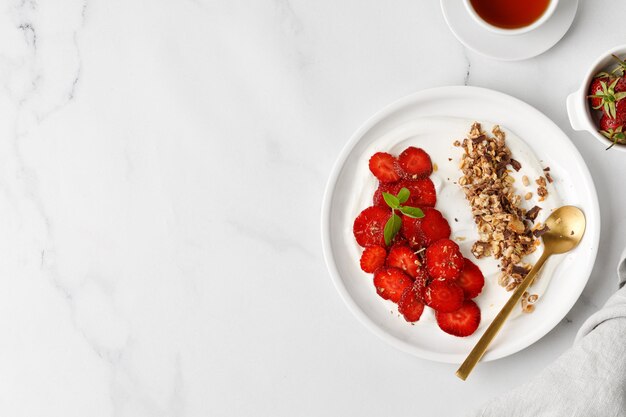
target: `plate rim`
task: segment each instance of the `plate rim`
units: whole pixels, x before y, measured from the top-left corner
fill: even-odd
[[[334,163],[325,188],[321,209],[321,232],[323,257],[334,285],[340,296],[353,315],[369,330],[381,339],[401,351],[423,359],[447,363],[458,363],[463,360],[463,355],[435,352],[419,348],[390,334],[370,319],[351,296],[345,286],[337,268],[330,241],[330,208],[338,178],[349,155],[362,136],[376,124],[396,111],[425,96],[431,95],[456,94],[467,96],[490,96],[498,100],[511,101],[532,111],[561,132],[566,139],[578,165],[587,179],[592,202],[591,213],[584,213],[595,227],[591,230],[585,230],[588,239],[592,239],[591,256],[584,272],[586,279],[580,281],[576,290],[577,296],[572,298],[571,302],[565,303],[561,309],[562,313],[554,315],[559,318],[550,323],[543,332],[539,332],[533,337],[526,339],[527,343],[520,347],[513,347],[496,354],[486,353],[482,361],[486,362],[503,358],[521,351],[532,345],[553,330],[579,299],[590,278],[597,256],[601,228],[600,209],[596,187],[587,165],[578,149],[564,131],[551,119],[533,106],[517,98],[501,92],[487,88],[471,86],[444,86],[420,90],[402,97],[381,108],[360,125],[343,147]]]

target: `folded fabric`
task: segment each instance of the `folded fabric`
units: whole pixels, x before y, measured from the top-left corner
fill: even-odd
[[[531,417],[621,417],[626,416],[626,286],[626,250],[618,266],[619,283],[621,288],[610,298],[602,309],[591,316],[583,325],[579,331],[573,346],[548,367],[527,383],[488,403],[480,410],[469,415],[477,417]]]
[[[618,269],[617,271],[619,283],[619,288],[622,288],[626,282],[626,247],[625,249],[621,256],[620,261],[618,264]]]

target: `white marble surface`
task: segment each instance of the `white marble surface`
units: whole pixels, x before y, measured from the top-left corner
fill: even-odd
[[[140,416],[358,415],[363,416],[458,415],[532,376],[569,346],[579,325],[616,289],[615,263],[626,241],[624,179],[626,155],[607,151],[587,134],[572,132],[563,106],[566,95],[577,88],[587,64],[601,52],[624,41],[621,25],[605,25],[607,8],[616,16],[626,11],[621,2],[583,0],[573,28],[555,48],[532,60],[514,63],[495,62],[464,49],[447,29],[437,1],[233,1],[5,0],[0,11],[0,416]],[[583,154],[596,181],[603,215],[602,241],[596,266],[585,292],[564,321],[539,342],[514,356],[480,366],[467,383],[457,380],[454,366],[423,361],[396,351],[368,332],[348,311],[333,288],[322,259],[319,228],[321,198],[329,170],[349,135],[371,114],[394,99],[422,88],[463,83],[496,89],[525,100],[547,114],[568,134]]]

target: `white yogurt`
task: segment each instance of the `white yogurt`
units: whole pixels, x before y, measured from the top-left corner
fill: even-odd
[[[458,165],[464,149],[452,145],[455,140],[463,141],[474,120],[448,117],[427,117],[416,119],[381,136],[362,155],[362,187],[354,198],[349,215],[353,219],[365,208],[372,205],[372,197],[378,182],[368,170],[368,159],[376,152],[388,152],[398,156],[408,145],[422,148],[428,153],[437,169],[431,176],[437,192],[437,208],[446,217],[452,230],[451,238],[458,243],[464,256],[476,263],[485,276],[485,286],[482,292],[475,300],[481,308],[482,320],[492,320],[510,295],[497,281],[500,274],[499,262],[491,257],[476,259],[471,252],[472,245],[478,238],[478,232],[471,213],[470,205],[457,181],[462,175]],[[563,204],[552,184],[548,183],[547,187],[549,195],[544,201],[538,202],[536,179],[544,175],[542,163],[530,148],[512,132],[501,126],[502,131],[506,134],[506,143],[512,153],[512,157],[521,163],[522,167],[519,172],[513,171],[510,175],[516,179],[514,185],[518,194],[522,196],[522,207],[529,209],[536,205],[542,208],[537,218],[536,222],[544,222],[551,212]],[[562,258],[553,256],[545,265],[529,292],[539,295],[539,302],[549,283],[549,277]],[[542,244],[533,254],[527,256],[523,261],[534,264],[543,250]],[[494,123],[481,121],[483,130],[490,133]],[[353,242],[355,252],[360,253],[360,248],[352,236],[345,240]],[[529,177],[530,185],[525,187],[522,183],[522,175]],[[421,320],[434,320],[433,314],[425,314]],[[528,202],[523,197],[528,192],[532,192],[533,196]],[[523,313],[519,307],[512,315],[516,317]],[[346,230],[346,234],[351,234],[352,230]],[[391,303],[382,299],[381,302]]]

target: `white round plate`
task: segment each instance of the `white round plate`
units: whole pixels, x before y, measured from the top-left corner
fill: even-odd
[[[492,32],[480,26],[470,15],[463,1],[457,0],[441,0],[441,5],[444,17],[449,27],[458,40],[469,49],[491,58],[506,61],[522,60],[534,57],[546,51],[556,44],[566,34],[574,19],[578,5],[578,0],[561,0],[550,19],[538,28],[530,32],[518,35],[500,35]]]
[[[530,105],[505,94],[483,88],[455,86],[424,90],[399,100],[380,111],[356,131],[342,151],[331,173],[325,194],[322,212],[322,237],[325,260],[335,286],[349,308],[363,324],[377,335],[397,348],[422,358],[443,362],[458,363],[464,359],[488,325],[492,315],[485,315],[477,331],[469,337],[459,338],[446,334],[438,328],[432,316],[411,325],[398,316],[394,304],[377,296],[370,276],[359,269],[359,254],[352,232],[356,201],[363,198],[364,186],[369,180],[367,165],[372,149],[389,150],[390,132],[399,132],[419,119],[419,126],[427,125],[430,118],[434,125],[446,117],[497,123],[523,140],[544,166],[550,166],[560,198],[564,204],[579,206],[587,217],[587,228],[581,244],[573,251],[563,256],[553,271],[549,284],[534,313],[521,315],[510,319],[485,355],[484,360],[492,360],[512,354],[530,345],[542,337],[561,321],[579,297],[591,273],[599,243],[600,223],[598,200],[591,176],[580,154],[564,133],[548,118]],[[494,283],[485,283],[487,292],[502,292],[502,304],[487,306],[497,311],[506,299],[506,293]],[[408,132],[407,137],[395,136],[395,151],[414,140]],[[428,150],[428,141],[433,141],[427,136],[418,144]],[[375,188],[373,182],[367,191],[369,199]],[[450,143],[463,137],[450,137]],[[455,223],[451,222],[454,234]]]

